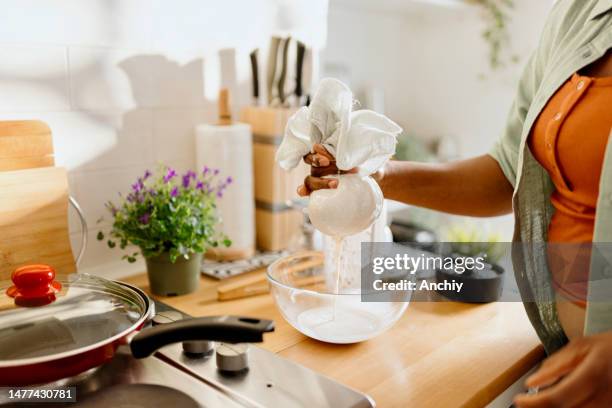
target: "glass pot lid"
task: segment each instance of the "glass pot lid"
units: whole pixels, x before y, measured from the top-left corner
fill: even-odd
[[[120,337],[139,327],[146,320],[150,307],[150,303],[147,297],[126,285],[86,274],[73,274],[56,278],[54,269],[47,265],[27,265],[16,270],[11,277],[12,281],[0,281],[0,366],[34,363],[76,354],[102,345]]]

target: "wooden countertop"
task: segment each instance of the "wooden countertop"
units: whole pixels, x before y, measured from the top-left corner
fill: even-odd
[[[413,302],[397,324],[379,337],[358,344],[346,345],[329,344],[310,339],[291,327],[282,317],[269,294],[230,301],[218,302],[216,296],[217,281],[203,277],[199,291],[185,296],[158,299],[188,314],[195,316],[227,314],[244,315],[275,320],[276,331],[266,335],[262,347],[317,371],[338,381],[370,395],[379,407],[483,407],[517,380],[545,356],[521,303],[494,303],[482,305],[472,305],[448,302]],[[148,282],[145,273],[124,280],[148,291]]]

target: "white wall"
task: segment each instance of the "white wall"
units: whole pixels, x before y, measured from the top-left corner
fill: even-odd
[[[323,73],[343,75],[359,96],[367,86],[384,89],[386,114],[420,137],[455,136],[461,143],[461,157],[485,151],[500,134],[524,63],[532,51],[536,48],[541,29],[553,1],[547,0],[516,0],[509,32],[512,44],[511,53],[519,55],[520,61],[498,71],[491,71],[488,64],[488,49],[481,37],[484,24],[480,8],[455,1],[437,1],[413,0],[401,2],[391,0],[371,1],[332,0],[330,4],[328,43],[322,54]]]
[[[416,39],[418,44],[412,55],[402,61],[410,74],[405,78],[410,102],[405,101],[407,121],[416,133],[428,137],[444,135],[455,137],[460,143],[460,156],[464,157],[482,153],[488,149],[501,133],[505,123],[507,113],[516,91],[516,85],[524,64],[537,45],[544,22],[552,2],[547,0],[516,0],[509,32],[511,39],[511,53],[520,57],[520,61],[497,71],[491,71],[488,62],[488,46],[481,38],[483,23],[482,16],[476,7],[451,8],[445,7],[431,7],[430,11],[408,17],[404,29],[404,37]]]
[[[328,43],[321,56],[322,76],[334,76],[346,82],[363,104],[364,90],[370,87],[382,89],[385,94],[385,113],[405,126],[406,122],[403,102],[410,100],[404,95],[403,74],[406,68],[401,65],[403,60],[415,51],[410,38],[403,38],[407,17],[400,13],[395,13],[368,8],[356,7],[350,4],[338,4],[331,0],[328,21]]]
[[[221,85],[229,87],[233,94],[233,106],[236,114],[239,106],[250,101],[250,68],[248,54],[253,48],[266,45],[271,34],[294,30],[309,44],[322,45],[325,40],[326,0],[317,0],[317,12],[304,18],[285,0],[60,0],[49,2],[30,0],[3,0],[0,18],[0,119],[41,119],[49,124],[53,132],[57,166],[68,167],[70,189],[84,208],[90,228],[89,245],[81,270],[115,276],[123,274],[120,251],[110,251],[95,239],[98,230],[108,226],[108,221],[96,225],[97,220],[105,214],[104,201],[117,198],[117,192],[126,190],[136,177],[160,161],[181,169],[194,167],[194,142],[193,129],[196,124],[215,120],[217,91]],[[71,218],[71,233],[75,250],[79,247],[79,225]]]
[[[479,8],[456,1],[407,1],[383,0],[376,2],[365,0],[332,0],[330,4],[328,44],[322,55],[323,70],[333,74],[340,71],[359,95],[367,86],[384,90],[384,103],[386,114],[396,121],[408,132],[428,141],[441,136],[455,138],[459,157],[466,157],[486,153],[501,133],[523,64],[537,45],[546,16],[552,4],[549,0],[516,0],[509,31],[512,41],[512,52],[521,57],[520,62],[493,73],[488,66],[488,49],[481,37],[484,23]],[[501,230],[506,238],[510,238],[513,223],[509,216],[490,220],[493,230]]]
[[[57,165],[68,167],[71,193],[82,203],[90,225],[89,246],[82,269],[112,276],[126,272],[115,264],[121,253],[108,250],[94,239],[98,229],[108,225],[95,223],[105,212],[102,204],[126,188],[138,174],[162,161],[182,169],[194,166],[192,128],[198,123],[215,120],[216,96],[220,84],[232,89],[234,110],[249,101],[250,79],[248,52],[256,46],[266,46],[270,33],[292,31],[310,44],[324,45],[326,0],[198,0],[57,0],[49,3],[32,0],[3,0],[0,16],[0,119],[40,119],[48,122],[53,130]],[[323,65],[348,68],[352,86],[359,92],[369,85],[384,90],[386,113],[409,130],[426,137],[448,134],[459,138],[462,156],[484,152],[501,130],[519,66],[481,81],[477,75],[486,69],[486,50],[480,39],[481,21],[473,7],[445,8],[405,0],[381,1],[389,6],[381,10],[379,0],[332,0],[327,47],[322,55]],[[516,49],[524,55],[534,47],[549,1],[516,0],[518,8],[512,33]],[[72,220],[72,238],[78,248],[79,228]]]

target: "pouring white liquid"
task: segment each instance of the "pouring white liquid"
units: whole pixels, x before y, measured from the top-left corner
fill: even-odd
[[[343,281],[344,265],[357,259],[347,253],[345,238],[366,230],[377,219],[383,205],[383,196],[377,183],[370,177],[362,175],[376,173],[394,153],[397,137],[403,129],[385,116],[366,109],[353,111],[353,94],[345,84],[332,78],[326,78],[321,80],[309,106],[300,108],[288,121],[283,141],[277,150],[276,160],[283,169],[290,170],[296,167],[307,153],[312,153],[314,144],[322,144],[335,158],[337,167],[344,170],[358,168],[361,174],[350,174],[336,175],[339,181],[337,189],[317,190],[311,194],[308,211],[312,225],[328,237],[336,237],[336,247],[331,261],[333,266],[325,270],[327,293],[313,291],[293,292],[294,298],[288,300],[287,307],[300,303],[297,297],[300,293],[308,300],[294,317],[291,310],[285,310],[285,315],[290,316],[292,324],[297,324],[302,332],[317,339],[337,343],[347,343],[365,340],[376,334],[378,326],[383,330],[398,318],[398,312],[405,310],[389,303],[361,303],[361,290],[357,286],[352,294]]]
[[[336,281],[334,293],[339,295],[342,269],[342,258],[344,250],[344,241],[348,236],[353,235],[365,230],[373,224],[380,214],[383,204],[383,195],[377,183],[370,177],[366,177],[356,174],[335,175],[339,182],[337,189],[324,189],[313,192],[309,201],[308,214],[312,223],[315,228],[334,239],[333,263],[335,267]]]
[[[334,293],[338,296],[340,293],[341,273],[342,269],[341,265],[342,257],[342,253],[343,245],[345,237],[337,236],[334,237],[335,245],[334,251],[335,277],[335,284]],[[334,321],[336,318],[336,314],[337,298],[338,297],[334,298],[333,313],[332,317]]]
[[[374,332],[385,323],[380,321],[384,313],[371,313],[368,309],[373,305],[361,303],[359,296],[342,296],[351,293],[359,295],[359,288],[347,291],[342,288],[343,274],[347,269],[345,253],[345,241],[347,237],[364,230],[372,225],[380,213],[383,201],[381,189],[370,177],[363,177],[355,174],[338,176],[340,185],[334,190],[320,190],[312,193],[309,208],[309,215],[314,226],[334,239],[334,248],[331,263],[333,269],[328,277],[329,287],[334,296],[321,294],[322,306],[303,311],[298,318],[298,323],[303,331],[312,337],[327,341],[332,338],[335,343],[349,343],[363,340],[364,334]]]
[[[348,282],[350,278],[346,273],[354,273],[349,264],[353,255],[347,237],[337,237],[333,239],[335,244],[330,261],[331,270],[327,271],[330,292],[336,295],[323,294],[319,296],[321,305],[304,311],[297,318],[299,329],[310,337],[324,341],[342,344],[359,342],[371,337],[373,333],[385,331],[398,307],[392,303],[361,303],[361,290],[359,286],[353,286]]]

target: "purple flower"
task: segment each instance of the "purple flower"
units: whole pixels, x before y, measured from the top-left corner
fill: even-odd
[[[144,213],[139,219],[140,223],[145,225],[149,223],[150,219],[150,214],[148,213]]]
[[[164,183],[168,183],[170,180],[176,176],[176,172],[174,169],[168,168],[167,174],[165,175],[163,179]]]
[[[231,184],[233,182],[233,178],[230,176],[228,176],[226,180],[227,185],[228,184]]]
[[[194,179],[194,181],[197,177],[196,173],[194,171],[190,170],[189,169],[182,177],[182,184],[184,188],[185,188],[189,187],[191,179]]]
[[[182,178],[182,185],[184,188],[188,188],[190,184],[191,180],[190,176],[187,174],[185,174]]]
[[[218,169],[214,169],[213,173],[214,175],[218,175],[220,172],[220,170]]]
[[[144,174],[143,179],[145,180],[149,178],[152,174],[150,170],[147,169]]]
[[[218,198],[222,198],[223,196],[223,189],[222,191],[221,189],[217,191],[216,195]]]
[[[177,197],[178,193],[178,187],[175,186],[172,190],[170,195],[172,196],[170,197]]]
[[[150,189],[146,192],[152,196],[156,196],[157,195],[157,191],[154,189]]]
[[[203,190],[204,186],[204,183],[202,181],[198,181],[196,185],[196,189],[199,190]]]
[[[202,172],[203,175],[206,175],[210,170],[208,166],[204,166]]]
[[[131,186],[133,191],[136,193],[138,193],[142,191],[144,187],[143,181],[140,177],[137,182]]]

